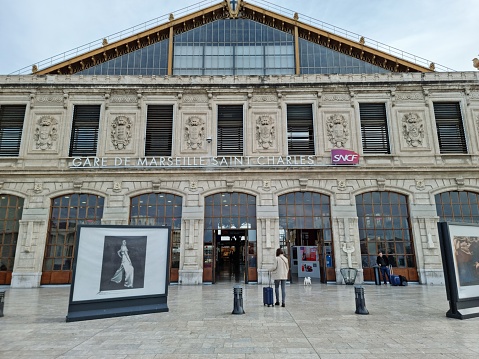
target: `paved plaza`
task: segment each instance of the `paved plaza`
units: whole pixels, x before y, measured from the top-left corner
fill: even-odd
[[[445,316],[448,306],[445,288],[441,286],[410,285],[406,287],[379,286],[368,284],[363,285],[368,316],[355,314],[354,286],[314,283],[305,287],[301,281],[287,285],[286,308],[262,306],[262,285],[242,284],[245,315],[232,315],[234,282],[199,286],[169,286],[168,312],[66,323],[70,286],[45,287],[32,289],[11,289],[7,286],[0,289],[6,290],[4,316],[0,318],[0,358],[154,358],[183,359],[187,358],[270,359],[296,359],[423,358],[479,358],[479,318],[463,320],[451,319]]]

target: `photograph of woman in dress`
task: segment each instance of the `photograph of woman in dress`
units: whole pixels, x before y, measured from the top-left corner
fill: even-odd
[[[128,288],[133,288],[134,270],[130,257],[128,253],[128,249],[126,244],[126,240],[123,240],[120,249],[116,252],[121,259],[121,264],[115,273],[111,280],[116,283],[120,283],[123,279],[123,273],[124,275],[124,286]]]

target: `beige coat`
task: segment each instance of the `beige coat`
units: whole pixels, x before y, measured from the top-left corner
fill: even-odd
[[[275,266],[272,268],[271,272],[272,280],[287,280],[288,278],[289,267],[287,258],[283,255],[281,254],[275,258],[276,260]]]

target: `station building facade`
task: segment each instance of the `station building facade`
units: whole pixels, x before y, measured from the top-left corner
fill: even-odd
[[[31,74],[0,76],[0,284],[22,287],[70,283],[78,224],[133,225],[168,225],[171,229],[170,283],[187,284],[216,283],[227,261],[245,282],[265,283],[278,246],[285,249],[293,269],[297,258],[293,248],[304,245],[317,247],[321,282],[343,283],[340,268],[358,268],[358,282],[374,280],[373,268],[379,249],[388,254],[396,273],[422,284],[444,284],[437,226],[438,220],[479,222],[479,84],[476,72],[436,72],[433,64],[425,67],[371,47],[361,36],[356,41],[301,22],[296,14],[289,17],[247,2],[225,1],[177,19],[172,14],[165,23],[113,43],[106,40],[96,49],[43,69],[34,66]]]

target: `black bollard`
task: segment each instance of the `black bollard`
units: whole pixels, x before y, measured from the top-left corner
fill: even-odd
[[[361,286],[355,286],[355,293],[356,309],[355,313],[358,314],[362,314],[364,315],[369,314],[368,310],[367,310],[365,305],[364,288]]]
[[[377,285],[381,285],[380,270],[379,266],[378,265],[374,265],[373,268],[374,268],[374,272],[375,284]]]
[[[234,286],[234,309],[232,313],[233,314],[245,314],[245,312],[243,308],[243,304],[242,287],[240,286]]]
[[[5,291],[0,291],[0,317],[3,317],[4,316],[3,312],[4,308],[4,303]]]

